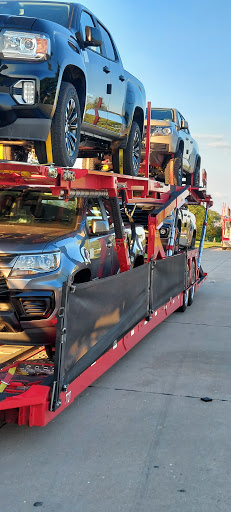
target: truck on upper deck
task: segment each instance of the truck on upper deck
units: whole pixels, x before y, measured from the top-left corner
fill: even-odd
[[[118,167],[119,149],[124,149],[124,173],[137,176],[139,170],[146,100],[144,88],[141,82],[124,70],[118,50],[110,33],[94,14],[80,4],[74,1],[0,0],[0,144],[4,145],[3,157],[10,160],[26,161],[30,150],[35,149],[39,163],[47,163],[46,141],[51,134],[52,160],[57,166],[72,167],[78,157],[100,157],[108,153],[112,154],[115,167]]]

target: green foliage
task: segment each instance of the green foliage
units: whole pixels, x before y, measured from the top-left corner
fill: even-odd
[[[221,220],[221,216],[217,211],[209,210],[208,216],[208,220],[206,234],[206,240],[212,241],[215,240],[220,243],[222,235]],[[197,228],[197,240],[200,240],[202,228],[206,211],[204,206],[200,205],[196,206],[189,206],[189,210],[194,214],[196,218]]]

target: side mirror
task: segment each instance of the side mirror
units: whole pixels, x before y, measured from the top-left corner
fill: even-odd
[[[181,123],[181,129],[188,129],[188,122],[186,120],[182,120]]]
[[[109,225],[108,220],[102,220],[92,219],[92,233],[95,234],[104,234],[108,232],[109,232]]]
[[[92,46],[99,47],[97,46],[102,46],[102,38],[101,33],[99,29],[95,27],[86,26],[85,28],[85,32],[86,38],[84,42],[83,43],[85,47]]]

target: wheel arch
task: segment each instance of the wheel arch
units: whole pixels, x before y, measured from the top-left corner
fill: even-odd
[[[83,269],[75,272],[72,277],[73,277],[73,284],[78,284],[86,282],[89,282],[91,279],[91,271],[88,267],[87,269]]]
[[[184,143],[183,139],[179,139],[177,148],[177,152],[179,149],[182,150],[182,154],[184,151]]]
[[[199,165],[199,171],[200,169],[201,163],[201,159],[200,155],[196,155],[196,156],[195,163],[196,161],[195,167],[196,167],[198,163]]]
[[[83,119],[84,109],[85,109],[86,97],[86,79],[84,74],[82,70],[76,66],[72,65],[68,65],[64,70],[62,77],[62,81],[68,82],[72,83],[76,90],[77,91],[80,105],[81,114],[81,118]]]
[[[144,117],[144,113],[141,107],[136,107],[134,113],[133,117],[133,121],[137,122],[137,123],[139,126],[141,134],[141,136],[143,135]]]

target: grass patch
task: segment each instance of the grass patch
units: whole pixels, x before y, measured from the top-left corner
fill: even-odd
[[[208,248],[217,247],[221,247],[221,242],[213,242],[205,241],[204,243],[204,247],[203,247],[204,249]],[[201,242],[197,241],[196,240],[195,247],[199,247],[200,243]]]

